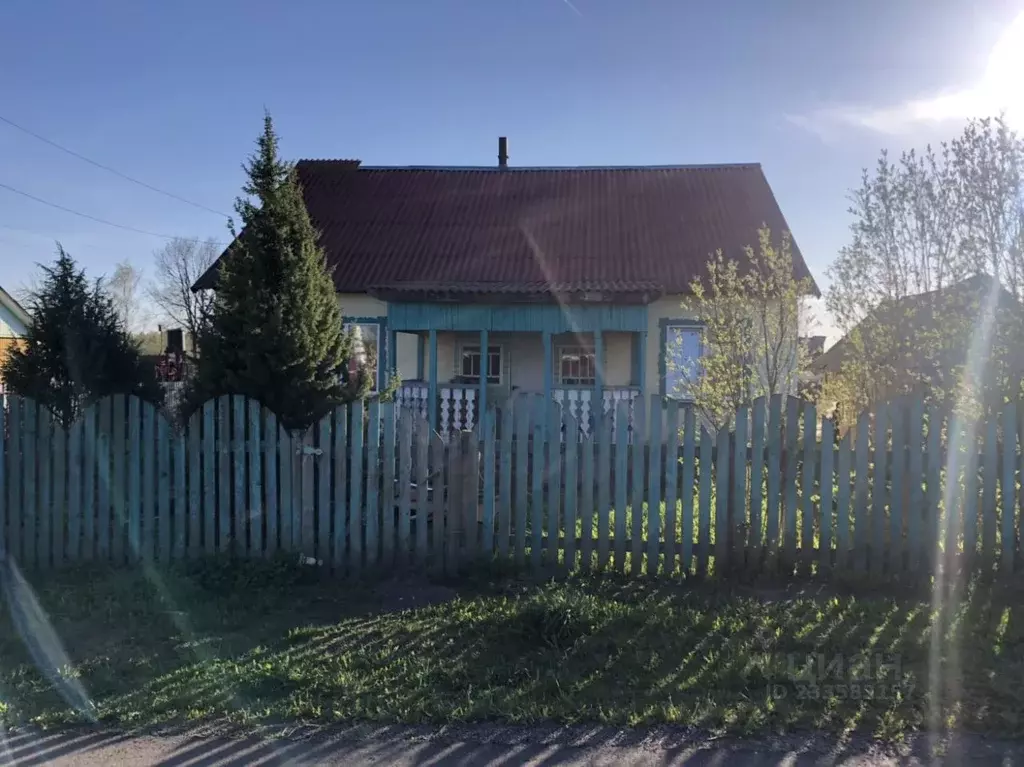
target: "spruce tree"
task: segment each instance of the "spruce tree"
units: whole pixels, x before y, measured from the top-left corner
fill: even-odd
[[[69,425],[87,404],[101,397],[116,393],[134,394],[154,402],[160,402],[161,392],[153,371],[142,359],[137,345],[128,333],[100,282],[91,284],[72,258],[58,243],[58,258],[52,267],[43,266],[44,280],[30,300],[29,309],[32,321],[21,347],[12,347],[0,365],[5,382],[14,394],[31,398],[50,409],[65,425]]]
[[[351,338],[344,331],[335,287],[301,194],[294,166],[281,159],[271,117],[267,113],[256,150],[244,167],[249,179],[234,207],[241,221],[241,232],[232,231],[235,240],[222,258],[210,318],[200,337],[200,353],[191,400],[194,404],[219,394],[242,394],[256,399],[276,413],[287,428],[304,427],[336,404],[358,395],[354,385],[342,383],[351,349]]]

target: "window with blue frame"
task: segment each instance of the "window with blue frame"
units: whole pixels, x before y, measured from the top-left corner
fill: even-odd
[[[376,323],[358,322],[345,324],[344,328],[346,332],[352,333],[353,347],[349,363],[349,376],[357,375],[361,371],[365,371],[371,383],[372,391],[377,391],[378,373],[380,350],[381,326]]]
[[[665,361],[665,396],[685,401],[692,400],[692,385],[697,381],[701,371],[701,358],[704,348],[703,337],[705,328],[692,322],[680,322],[676,324],[669,322],[664,325],[663,339],[664,347],[662,351]]]

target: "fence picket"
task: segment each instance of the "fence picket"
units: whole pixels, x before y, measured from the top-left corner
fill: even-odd
[[[503,561],[509,558],[512,530],[513,496],[512,476],[513,458],[514,404],[510,399],[501,409],[499,458],[500,464],[498,494],[499,498],[498,511],[498,555]],[[420,428],[426,428],[426,423],[420,423]]]
[[[681,544],[681,569],[684,575],[689,575],[691,571],[695,530],[695,518],[693,506],[696,464],[696,419],[693,406],[687,405],[684,412],[683,453],[681,503]]]
[[[530,503],[531,519],[531,552],[530,561],[531,567],[535,572],[540,570],[542,561],[544,500],[543,494],[545,481],[544,473],[548,464],[545,426],[546,418],[545,402],[542,396],[536,395],[532,404],[534,415],[533,423],[532,460],[532,491]]]
[[[62,567],[66,559],[65,543],[68,517],[67,519],[67,441],[68,433],[58,419],[54,418],[54,436],[53,494],[52,519],[51,526],[52,542],[51,551],[52,565],[56,568]],[[2,445],[0,445],[0,461],[2,461]],[[0,420],[0,428],[2,428],[2,420]]]
[[[96,498],[97,476],[97,428],[98,408],[93,405],[85,408],[82,417],[83,462],[82,477],[83,493],[81,514],[82,518],[81,555],[83,561],[91,561],[95,559],[96,545],[96,525],[97,503]],[[18,474],[12,470],[12,480],[18,480]],[[11,410],[12,417],[15,411]]]
[[[880,577],[883,571],[885,556],[885,514],[887,490],[888,421],[889,409],[887,405],[881,404],[875,409],[874,428],[874,464],[872,474],[872,494],[870,514],[870,571],[874,577]]]
[[[730,446],[730,432],[728,426],[724,426],[719,431],[717,436],[714,465],[715,479],[715,558],[713,571],[716,577],[724,575],[729,566],[727,562],[729,553],[730,524],[729,511],[729,473],[731,461]]]
[[[159,562],[166,563],[170,560],[171,544],[171,526],[170,511],[171,493],[169,452],[170,454],[170,444],[167,421],[165,417],[154,410],[157,461],[156,466],[156,486],[158,541],[158,547],[157,557]],[[123,415],[123,409],[119,414],[119,420]]]
[[[264,438],[263,442],[265,474],[264,484],[265,492],[265,557],[270,558],[276,555],[279,547],[279,464],[280,434],[276,415],[271,411],[262,408]]]
[[[429,562],[428,537],[429,496],[431,485],[437,493],[439,484],[429,476],[429,457],[430,433],[427,422],[417,415],[413,417],[413,426],[412,433],[416,444],[415,465],[416,498],[415,503],[415,538],[416,544],[415,561],[422,566]]]
[[[410,564],[411,550],[411,498],[412,468],[412,426],[410,412],[406,409],[399,412],[398,423],[399,430],[398,443],[399,462],[398,467],[399,484],[398,563],[403,566]]]
[[[732,455],[731,480],[731,497],[732,517],[729,524],[730,554],[733,569],[742,569],[745,565],[745,553],[748,529],[747,500],[747,472],[749,463],[747,443],[750,408],[744,405],[739,407],[736,412]]]
[[[612,404],[602,417],[600,424],[598,451],[597,503],[598,507],[598,555],[597,568],[602,571],[608,568],[610,559],[611,528],[610,517],[612,506],[612,460],[613,446],[614,412]]]
[[[1017,429],[1017,417],[1016,406],[1009,402],[1002,411],[1003,435],[1003,470],[1001,486],[1001,552],[1000,569],[1007,574],[1013,573],[1016,542],[1015,510],[1017,505],[1016,498]]]
[[[315,499],[316,509],[315,544],[311,552],[318,560],[329,563],[331,559],[333,538],[331,534],[332,513],[331,494],[332,465],[331,414],[326,414],[316,423],[317,447],[318,452],[315,461],[316,494]],[[367,522],[368,528],[376,507],[368,505]],[[368,554],[371,548],[368,542]],[[368,442],[368,449],[373,449]],[[368,541],[371,537],[368,530]],[[370,486],[368,482],[368,496]]]
[[[365,554],[367,568],[376,568],[381,548],[380,537],[381,520],[387,513],[386,505],[381,503],[380,492],[380,455],[381,419],[379,399],[375,398],[370,401],[367,414],[366,461],[366,510],[364,515],[366,535]],[[329,530],[331,516],[329,508],[325,516]],[[330,465],[324,466],[325,476],[330,477]],[[325,536],[325,540],[329,543],[329,537]],[[326,498],[328,505],[330,496]]]
[[[564,572],[572,572],[576,566],[576,534],[578,478],[577,474],[578,464],[579,441],[578,437],[579,427],[575,418],[570,413],[565,416],[565,434],[564,449],[565,459],[564,482],[565,492],[563,513],[564,545],[564,555],[562,566]]]
[[[204,533],[203,550],[207,556],[212,555],[217,549],[217,514],[216,495],[217,491],[215,473],[216,461],[215,433],[216,425],[216,401],[207,401],[202,408],[202,457],[202,514]]]
[[[626,535],[626,515],[628,483],[629,429],[630,408],[628,401],[620,400],[617,404],[616,422],[614,492],[615,499],[614,514],[614,571],[625,573]]]
[[[21,530],[24,522],[22,498],[23,485],[22,480],[24,459],[23,450],[25,401],[20,396],[8,396],[7,401],[9,415],[8,424],[9,433],[6,442],[8,465],[7,478],[7,528],[6,551],[16,564],[21,564],[22,540]],[[93,412],[92,408],[87,408],[85,413],[86,423],[91,423]],[[91,546],[87,553],[91,559]],[[88,505],[90,512],[92,508],[91,501]]]
[[[997,522],[996,515],[998,460],[998,424],[994,418],[988,422],[985,436],[982,489],[983,531],[983,561],[986,569],[993,567],[997,560]],[[946,553],[946,562],[952,562],[954,551],[947,544]]]
[[[832,568],[833,491],[835,450],[834,445],[834,421],[824,417],[821,424],[821,454],[819,488],[819,518],[820,526],[818,560],[819,572],[827,571]]]
[[[699,512],[698,535],[698,546],[700,561],[698,572],[704,575],[710,574],[712,537],[711,521],[712,503],[712,482],[714,470],[714,438],[709,431],[701,427],[700,448],[700,483],[698,507]]]
[[[563,409],[552,397],[547,403],[548,412],[547,423],[549,427],[545,436],[547,443],[547,479],[546,510],[547,524],[544,566],[548,572],[553,572],[559,565],[560,519],[560,503],[563,459],[561,437],[564,423],[563,416],[567,408]]]
[[[401,412],[400,408],[385,407],[382,414],[383,447],[381,456],[382,466],[381,542],[382,567],[389,568],[394,565],[395,557],[396,526],[395,512],[397,508],[396,483],[396,443],[397,425],[395,421],[395,411]]]
[[[818,455],[817,412],[813,403],[805,403],[803,413],[804,449],[801,479],[802,503],[800,536],[801,568],[809,573],[814,557],[814,499],[818,475],[816,461]]]
[[[631,504],[630,508],[631,514],[630,536],[631,540],[630,553],[630,575],[637,576],[642,572],[643,528],[644,468],[645,439],[647,432],[647,414],[643,396],[638,396],[634,402],[633,415],[634,422],[631,442],[632,462],[631,480],[632,484]]]
[[[216,482],[218,498],[217,505],[218,533],[218,552],[224,554],[230,550],[232,536],[231,521],[231,448],[230,409],[231,398],[225,395],[218,398],[216,404],[216,440],[218,464],[217,465]]]
[[[772,568],[776,566],[780,553],[780,498],[782,474],[781,458],[783,433],[782,414],[782,395],[774,394],[770,398],[767,483],[767,504],[765,513],[767,518],[766,533],[767,561]]]
[[[923,540],[926,554],[925,564],[927,573],[933,573],[939,557],[939,532],[941,528],[941,514],[943,510],[943,503],[941,483],[941,473],[943,461],[941,447],[941,437],[943,422],[941,411],[935,406],[929,410],[928,423],[928,468],[926,512]]]
[[[648,575],[656,575],[659,569],[659,558],[661,547],[661,484],[664,476],[663,463],[662,421],[664,416],[664,408],[661,398],[651,394],[649,414],[649,429],[647,442],[648,462],[647,471],[648,481],[647,504],[647,564],[646,571]],[[639,449],[643,450],[643,444]]]
[[[525,564],[527,521],[527,516],[530,509],[529,484],[530,438],[530,414],[531,404],[528,395],[523,394],[515,397],[513,405],[517,433],[515,463],[515,541],[514,556],[516,565],[522,568]]]
[[[872,418],[866,413],[860,417],[857,426],[857,438],[855,450],[855,480],[853,505],[850,520],[853,526],[853,538],[856,560],[853,567],[860,573],[867,573],[869,564],[868,558],[870,540],[868,522],[870,511],[868,504],[868,471],[869,431]]]
[[[266,520],[266,505],[264,497],[265,474],[266,470],[262,460],[262,444],[263,436],[261,432],[262,421],[260,403],[250,399],[247,403],[248,409],[247,439],[248,457],[248,503],[246,507],[249,524],[249,554],[253,557],[260,557],[264,556],[265,537],[264,528]]]
[[[364,475],[363,458],[364,410],[362,400],[355,400],[347,405],[349,427],[350,455],[348,521],[347,529],[349,546],[347,556],[347,564],[349,573],[356,576],[362,569],[363,515],[363,491]],[[406,528],[404,555],[408,555],[408,526]]]
[[[851,471],[853,467],[852,450],[852,444],[855,432],[851,429],[841,438],[838,456],[837,467],[836,539],[836,561],[835,566],[838,571],[854,568],[850,521]]]
[[[597,517],[595,502],[595,465],[597,444],[603,431],[603,420],[595,413],[590,431],[585,437],[580,446],[581,497],[580,502],[581,536],[581,549],[580,553],[581,569],[585,574],[593,569],[593,555],[595,524]]]
[[[759,397],[753,403],[752,422],[750,485],[750,520],[747,540],[748,554],[748,563],[752,569],[757,569],[760,565],[763,530],[762,501],[763,496],[766,401],[765,397]]]
[[[331,565],[336,573],[344,572],[346,566],[347,552],[349,478],[348,471],[348,410],[336,406],[330,415],[333,428],[332,460],[333,470],[333,537],[331,547]],[[392,521],[389,529],[393,534],[393,504],[385,507],[388,512],[386,519]],[[391,486],[385,485],[385,499],[390,500],[393,496],[393,481]],[[392,462],[394,454],[394,438],[393,427],[384,433],[390,433]],[[388,408],[389,423],[393,425],[394,408]]]
[[[783,539],[782,548],[783,552],[782,565],[785,573],[791,573],[796,563],[797,499],[797,487],[799,476],[799,457],[798,452],[800,420],[799,400],[794,397],[788,397],[786,401],[786,410],[785,433],[786,437],[784,483],[784,505],[782,521],[780,526]]]
[[[50,565],[51,530],[52,518],[52,468],[53,438],[52,417],[48,408],[41,406],[37,409],[38,423],[36,435],[37,459],[37,493],[36,524],[37,528],[35,537],[36,547],[35,566],[47,569]]]
[[[909,485],[908,506],[904,514],[906,520],[908,551],[908,571],[914,574],[920,570],[923,541],[922,531],[924,510],[924,454],[923,447],[925,436],[924,432],[923,399],[914,399],[911,403],[910,408],[907,443],[908,447],[908,480]]]
[[[435,573],[443,572],[445,559],[444,549],[446,537],[445,521],[447,504],[450,499],[448,495],[450,480],[446,465],[446,447],[444,441],[424,424],[420,424],[430,440],[431,470],[433,481],[433,490],[430,504],[432,531],[432,547],[430,565]],[[525,546],[521,549],[517,548],[517,556],[525,552]]]
[[[978,535],[978,516],[979,504],[978,491],[979,467],[978,462],[979,454],[977,437],[979,433],[978,424],[972,424],[968,432],[972,436],[967,448],[965,467],[964,494],[962,505],[962,529],[964,545],[963,553],[965,566],[972,567],[976,562]]]
[[[126,422],[128,403],[124,394],[114,394],[112,400],[112,459],[110,499],[112,504],[111,541],[110,549],[112,561],[117,564],[122,564],[125,560],[125,539],[128,533],[129,511],[126,507],[127,502],[126,485],[126,469],[128,444],[126,446]]]
[[[9,436],[6,419],[6,413],[10,398],[0,392],[0,553],[6,555],[9,550],[8,514],[7,479],[7,464],[9,460]]]
[[[240,395],[236,395],[231,398],[231,417],[232,435],[231,450],[232,480],[231,511],[233,523],[233,550],[236,556],[248,556],[248,506],[246,496],[246,461],[247,457],[246,444],[246,399]]]
[[[664,534],[664,572],[669,575],[675,572],[677,565],[678,501],[679,439],[679,402],[674,399],[667,399],[665,415],[666,421],[665,494],[666,523]]]
[[[495,497],[496,463],[495,444],[496,440],[495,421],[495,413],[493,409],[488,408],[481,414],[480,423],[483,445],[483,483],[482,516],[480,547],[480,556],[482,560],[492,559],[494,552]]]
[[[156,513],[157,496],[156,479],[156,410],[150,402],[142,402],[140,406],[141,410],[141,447],[142,469],[141,481],[142,485],[142,500],[140,546],[140,556],[143,561],[151,562],[155,556],[157,542]]]
[[[301,445],[297,452],[297,462],[298,466],[295,477],[297,484],[296,491],[299,501],[299,514],[296,532],[300,545],[300,554],[304,557],[315,557],[316,553],[315,527],[316,521],[315,477],[316,441],[316,425],[314,424],[301,433]]]
[[[175,431],[172,435],[172,459],[174,492],[173,497],[173,518],[175,523],[174,532],[173,557],[177,559],[183,559],[185,555],[190,517],[187,490],[186,447],[186,438],[184,434],[180,434]]]
[[[110,548],[110,526],[111,522],[110,509],[111,457],[110,445],[111,423],[111,398],[105,397],[99,401],[96,429],[96,501],[95,524],[95,558],[101,562],[109,562]],[[34,418],[30,417],[33,412],[26,409],[25,420],[26,430],[25,459],[27,463],[34,464],[33,443],[28,442],[34,428]],[[29,500],[26,485],[25,507],[30,510],[32,506]]]
[[[83,422],[77,419],[71,426],[68,435],[67,480],[68,484],[67,495],[67,546],[66,553],[68,561],[75,563],[81,559],[82,499],[84,492],[82,481],[83,471],[82,439],[83,433]],[[0,406],[0,444],[3,444],[3,408]],[[3,479],[0,475],[0,504],[3,504]],[[3,519],[0,519],[0,532],[2,532]]]
[[[907,409],[906,402],[901,400],[890,412],[891,444],[891,459],[890,463],[891,489],[889,508],[889,542],[887,565],[889,573],[898,573],[904,570],[904,522],[908,500],[905,471],[906,459],[906,449]]]
[[[141,399],[133,396],[128,400],[126,462],[125,470],[127,474],[127,502],[126,509],[127,521],[128,557],[130,561],[137,562],[141,559],[142,535],[142,466],[144,447],[142,442],[141,429],[142,424]]]

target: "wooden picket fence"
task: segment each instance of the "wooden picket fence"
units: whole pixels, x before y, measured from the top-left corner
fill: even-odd
[[[873,577],[930,575],[939,567],[1007,576],[1020,566],[1018,508],[1023,457],[1018,438],[1024,408],[1008,405],[998,417],[978,424],[926,411],[921,401],[906,400],[876,407],[837,441],[833,422],[819,419],[813,405],[793,398],[758,399],[716,435],[700,427],[693,411],[671,400],[633,403],[632,441],[614,432],[608,417],[579,442],[560,438],[576,428],[570,415],[538,395],[522,395],[474,429],[444,442],[411,413],[374,401],[337,409],[303,432],[286,432],[273,413],[239,396],[209,400],[180,431],[151,404],[126,395],[102,399],[66,430],[32,400],[8,397],[0,409],[0,550],[26,568],[56,568],[80,561],[119,564],[166,562],[202,556],[266,557],[287,554],[351,576],[407,568],[454,572],[471,563],[496,561],[540,573],[599,569],[631,574],[719,574],[735,569],[758,573],[791,574],[839,571]],[[628,418],[614,421],[614,429],[630,429]]]

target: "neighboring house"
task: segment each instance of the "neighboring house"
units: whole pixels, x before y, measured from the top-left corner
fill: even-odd
[[[377,361],[378,386],[395,370],[401,378],[400,402],[428,416],[440,430],[471,427],[482,410],[517,393],[539,393],[568,404],[587,430],[592,403],[631,402],[637,395],[676,393],[680,364],[667,364],[666,355],[696,356],[700,349],[700,325],[680,306],[693,280],[705,274],[707,260],[720,248],[729,257],[744,259],[744,246],[756,246],[760,226],[779,234],[789,229],[759,164],[637,167],[512,168],[501,159],[497,167],[369,167],[352,160],[302,160],[296,165],[306,204],[333,273],[346,324],[359,330],[360,352]],[[794,242],[793,253],[797,279],[811,276]],[[196,289],[214,288],[216,264],[196,284]]]
[[[1010,291],[1004,288],[989,275],[981,274],[950,285],[940,290],[909,296],[880,306],[852,330],[811,363],[810,370],[822,381],[841,372],[845,361],[860,353],[851,336],[859,329],[867,356],[877,352],[892,369],[892,379],[878,382],[870,392],[864,392],[871,402],[884,401],[917,385],[920,380],[939,380],[966,363],[975,332],[982,332],[986,305],[993,309],[988,339],[1024,329],[1024,308]],[[1024,373],[1024,348],[1020,354],[1007,356],[1006,363]],[[872,343],[872,328],[878,328],[884,343],[883,350]],[[941,332],[943,340],[940,352],[939,345],[928,337]],[[955,326],[965,330],[957,333],[952,331]]]
[[[9,347],[22,344],[22,339],[26,334],[31,321],[28,312],[9,294],[0,286],[0,360],[5,359]],[[0,393],[4,393],[4,382],[0,371]]]

